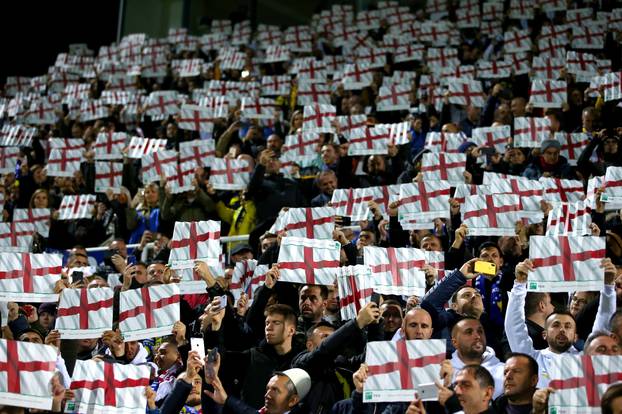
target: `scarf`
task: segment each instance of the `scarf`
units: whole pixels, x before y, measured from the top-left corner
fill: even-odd
[[[502,311],[502,296],[500,287],[501,277],[500,273],[492,280],[492,285],[490,293],[490,297],[486,297],[486,278],[484,275],[480,275],[475,280],[475,287],[481,294],[484,302],[484,306],[486,309],[486,303],[489,303],[489,314],[491,322],[498,326],[503,326],[504,322]]]

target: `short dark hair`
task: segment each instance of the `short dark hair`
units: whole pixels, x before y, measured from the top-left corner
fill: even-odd
[[[615,333],[619,331],[619,328],[622,323],[622,310],[617,310],[611,317],[609,321],[609,327],[611,332]]]
[[[304,284],[306,285],[301,285],[298,291],[299,294],[304,287],[315,288],[317,288],[316,287],[320,289],[320,296],[321,296],[323,300],[327,300],[328,298],[329,293],[327,285],[309,284]]]
[[[538,307],[540,302],[544,301],[548,293],[540,292],[527,292],[525,300],[525,316],[528,317],[534,314],[538,311]]]
[[[501,251],[501,250],[497,244],[497,243],[490,241],[485,241],[478,247],[478,251],[477,255],[478,257],[480,256],[482,251],[486,249],[495,248],[502,257],[503,255]]]
[[[482,325],[480,320],[470,316],[466,316],[464,317],[463,317],[454,324],[451,330],[451,337],[453,338],[455,335],[457,330],[459,329],[458,326],[462,321],[467,320],[472,320],[476,321]]]
[[[601,399],[601,410],[602,414],[613,414],[612,405],[613,400],[617,398],[622,397],[622,384],[618,383],[609,386],[603,395]]]
[[[489,387],[495,388],[494,379],[490,373],[487,369],[480,365],[475,364],[471,364],[463,367],[459,372],[466,372],[473,376],[482,388]]]
[[[285,322],[291,324],[295,326],[296,324],[296,315],[294,311],[291,306],[283,304],[275,304],[266,308],[264,315],[265,317],[270,316],[275,314],[283,316]]]
[[[323,320],[321,320],[321,321],[311,326],[306,332],[306,339],[309,340],[313,334],[314,330],[320,327],[327,327],[332,329],[335,330],[335,326],[330,323],[330,322]]]
[[[572,319],[575,324],[575,328],[576,326],[576,320],[572,314],[568,311],[564,310],[557,310],[546,316],[545,323],[545,329],[548,325],[548,321],[551,316],[556,315],[564,315],[568,316]]]
[[[583,350],[585,351],[591,344],[591,342],[598,338],[603,337],[610,337],[610,333],[604,330],[597,330],[590,333],[584,344]]]
[[[523,353],[515,352],[511,352],[507,357],[506,362],[511,358],[524,358],[528,360],[529,376],[538,375],[539,371],[539,367],[537,362],[534,358],[527,354]]]

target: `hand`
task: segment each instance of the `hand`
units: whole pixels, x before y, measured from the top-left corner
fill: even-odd
[[[368,201],[368,206],[371,212],[373,213],[374,219],[379,220],[383,217],[382,216],[379,205],[378,205],[375,201],[372,200]]]
[[[363,363],[362,363],[359,368],[353,375],[353,381],[357,392],[362,393],[363,391],[364,384],[368,377],[368,368],[367,364]]]
[[[472,184],[473,180],[473,177],[471,173],[467,171],[464,171],[463,175],[465,180],[465,183],[468,184]]]
[[[135,273],[136,273],[136,266],[131,264],[126,266],[122,274],[123,283],[122,290],[123,291],[129,290]]]
[[[183,345],[187,343],[186,337],[186,333],[187,329],[185,324],[184,323],[180,321],[176,321],[173,326],[172,330],[172,334],[176,337],[175,338],[177,345]]]
[[[148,385],[146,385],[144,390],[144,394],[147,400],[147,405],[150,410],[152,410],[156,409],[156,402],[155,404],[156,392]]]
[[[450,201],[450,214],[453,216],[460,214],[460,205],[459,201],[453,198],[451,198]]]
[[[495,97],[497,97],[504,89],[503,85],[499,83],[498,83],[494,85],[491,95]]]
[[[152,234],[149,230],[145,230],[141,238],[140,243],[141,249],[145,249],[143,248],[149,243],[153,241],[153,232]]]
[[[347,244],[348,240],[342,230],[335,228],[333,231],[333,240],[337,241],[343,246]]]
[[[201,261],[195,261],[193,269],[206,283],[209,289],[215,285],[216,281],[213,275],[208,266],[205,262]]]
[[[269,289],[275,288],[274,287],[280,276],[280,272],[278,266],[278,264],[274,264],[272,267],[266,274],[264,285],[265,286]]]
[[[596,189],[594,197],[595,198],[596,212],[600,213],[604,213],[605,211],[605,205],[606,204],[601,201],[601,194],[605,192],[605,188],[601,187]]]
[[[23,307],[26,312],[27,320],[29,324],[30,324],[34,323],[38,321],[38,315],[37,310],[34,306],[30,305],[24,305]]]
[[[195,376],[196,376],[203,365],[203,360],[199,356],[198,351],[190,351],[188,355],[187,363],[186,368],[186,374],[183,380],[190,384],[191,384]]]
[[[548,404],[549,395],[556,391],[552,388],[548,387],[546,388],[537,389],[533,395],[532,400],[532,407],[533,411],[532,412],[536,414],[541,413],[546,413],[547,408]]]
[[[447,401],[454,393],[449,387],[445,385],[440,383],[439,381],[435,381],[435,385],[437,386],[438,390],[438,401],[440,405],[444,407]]]
[[[220,305],[220,297],[214,298],[209,306],[209,310],[206,309],[209,315],[211,322],[211,326],[213,331],[219,331],[225,312],[226,305],[220,310],[221,303]]]
[[[453,371],[454,371],[451,361],[451,360],[447,359],[441,363],[441,367],[440,371],[439,376],[443,381],[443,385],[448,388],[450,384],[451,384],[453,376]]]
[[[48,334],[45,338],[44,344],[53,346],[58,350],[60,350],[60,346],[61,342],[60,332],[57,330],[53,330],[48,333]]]
[[[118,254],[114,254],[111,258],[111,261],[116,269],[118,273],[122,273],[127,265],[126,261],[125,260],[122,256]]]
[[[380,311],[377,304],[373,302],[368,302],[364,307],[360,309],[356,318],[357,326],[361,329],[373,323],[377,323],[380,317]]]
[[[430,265],[429,264],[425,264],[422,268],[424,272],[427,286],[433,286],[436,281],[438,278],[438,270]]]
[[[210,384],[213,386],[214,390],[213,392],[206,390],[204,391],[206,395],[210,397],[214,402],[220,405],[224,405],[228,397],[227,393],[226,393],[222,384],[217,376],[213,378]]]
[[[533,264],[530,259],[526,259],[516,265],[515,272],[515,281],[519,283],[526,283],[528,276],[528,272],[533,271]]]
[[[474,279],[477,275],[474,270],[475,262],[479,260],[479,258],[475,258],[471,259],[465,263],[463,265],[460,269],[460,271],[465,277],[468,280]]]
[[[52,412],[61,412],[62,408],[62,402],[65,397],[66,390],[64,386],[60,380],[60,374],[55,374],[51,379],[50,383],[52,391]]]
[[[15,320],[19,317],[19,307],[17,303],[13,302],[9,302],[7,303],[8,313],[8,322],[11,322]]]
[[[611,258],[604,258],[601,262],[601,267],[604,268],[604,283],[607,285],[614,285],[615,279],[616,279],[617,271],[616,266],[612,262]]]
[[[468,228],[466,224],[462,223],[459,228],[455,230],[455,237],[454,242],[453,242],[451,247],[458,249],[462,247],[468,231]]]
[[[591,223],[590,226],[591,236],[598,237],[600,236],[601,232],[599,226],[595,223]]]
[[[125,356],[125,351],[124,342],[121,335],[120,330],[115,331],[105,331],[102,336],[102,341],[110,350],[113,356],[117,358]]]
[[[399,204],[397,201],[389,204],[388,208],[389,212],[388,210],[390,216],[394,217],[398,215],[398,210]]]
[[[244,293],[243,293],[238,300],[238,301],[236,305],[236,311],[238,315],[243,317],[246,313],[248,309],[248,296]]]
[[[426,414],[426,411],[423,405],[423,401],[417,398],[413,401],[412,401],[407,410],[405,414]]]

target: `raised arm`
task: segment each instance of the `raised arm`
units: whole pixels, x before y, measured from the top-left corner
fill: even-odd
[[[528,259],[516,265],[516,276],[513,288],[509,293],[509,297],[505,320],[506,333],[509,345],[512,352],[520,352],[531,356],[536,360],[538,351],[534,349],[532,340],[529,335],[526,323],[524,308],[527,291],[527,272],[532,269],[532,262]]]
[[[616,268],[609,257],[602,260],[602,265],[605,271],[604,286],[600,293],[600,297],[598,310],[592,332],[604,330],[609,330],[609,322],[616,309],[616,295],[614,282],[616,275]]]

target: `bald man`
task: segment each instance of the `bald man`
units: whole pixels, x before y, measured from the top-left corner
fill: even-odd
[[[433,331],[431,315],[427,311],[421,308],[413,308],[405,314],[402,323],[401,328],[397,331],[392,339],[394,341],[404,338],[408,340],[415,340],[430,339]]]

